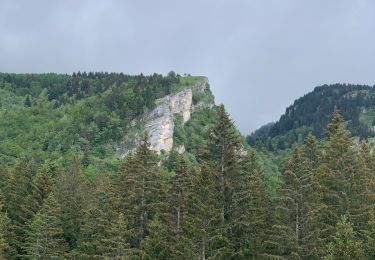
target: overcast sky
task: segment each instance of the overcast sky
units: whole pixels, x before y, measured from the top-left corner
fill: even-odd
[[[249,133],[264,124],[276,120],[295,99],[308,92],[318,85],[341,82],[375,85],[375,1],[371,0],[257,0],[188,0],[184,1],[170,0],[81,1],[77,0],[56,1],[0,0],[0,72],[54,72],[71,73],[75,71],[111,71],[137,74],[166,73],[171,70],[181,74],[206,75],[209,79],[218,104],[223,102],[243,134]]]

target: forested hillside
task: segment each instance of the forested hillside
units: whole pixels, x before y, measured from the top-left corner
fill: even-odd
[[[251,149],[234,125],[223,105],[202,108],[194,112],[184,125],[181,116],[174,117],[175,130],[173,138],[176,146],[185,148],[157,152],[152,149],[148,132],[143,133],[136,149],[121,160],[116,158],[111,144],[126,134],[133,119],[154,108],[156,99],[181,90],[202,78],[189,76],[182,77],[172,72],[167,75],[131,76],[114,73],[78,73],[71,76],[52,74],[35,75],[1,74],[0,161],[0,259],[375,259],[375,157],[366,141],[356,144],[349,130],[350,125],[337,108],[332,112],[318,137],[309,134],[289,151],[277,157],[262,150]],[[264,128],[266,133],[274,131],[274,124]],[[372,93],[366,86],[360,93]],[[193,99],[208,98],[196,94]],[[360,122],[366,118],[361,113]]]
[[[324,129],[328,122],[335,107],[339,108],[348,128],[353,135],[365,138],[374,136],[373,126],[375,123],[375,88],[364,85],[340,84],[333,85],[324,85],[316,88],[311,92],[296,100],[292,105],[287,108],[285,112],[276,123],[271,123],[259,129],[247,137],[248,144],[262,146],[270,150],[282,150],[290,147],[296,142],[301,143],[310,131],[320,139],[324,134]]]
[[[48,159],[63,161],[72,153],[78,153],[85,167],[109,169],[108,167],[115,168],[118,164],[112,147],[114,143],[122,138],[127,131],[132,120],[144,114],[155,106],[155,100],[180,90],[199,81],[202,77],[187,76],[183,77],[172,72],[165,76],[159,74],[132,76],[119,73],[78,73],[72,75],[50,74],[0,74],[0,160],[5,164],[13,165],[19,159],[23,157],[33,158],[39,162]]]

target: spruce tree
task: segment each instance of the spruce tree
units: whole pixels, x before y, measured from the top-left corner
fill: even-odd
[[[120,213],[117,219],[113,220],[108,232],[108,238],[101,239],[101,251],[105,252],[103,256],[115,259],[133,259],[140,256],[139,250],[134,248],[130,248],[129,242],[131,235],[129,227],[127,222],[123,213]]]
[[[34,214],[38,211],[43,204],[44,201],[52,191],[53,187],[53,176],[56,170],[57,166],[50,161],[46,161],[33,179],[31,186],[31,190],[26,199],[24,205],[22,205],[22,215],[25,223],[32,218]]]
[[[307,189],[309,178],[309,172],[304,168],[306,161],[303,155],[302,149],[298,146],[294,146],[292,155],[284,167],[282,178],[282,183],[279,189],[280,197],[276,197],[276,210],[277,222],[274,226],[270,239],[271,243],[269,246],[273,255],[293,259],[300,259],[302,256],[302,240],[304,242],[306,214],[306,202]]]
[[[326,246],[334,232],[335,226],[341,215],[347,214],[350,207],[350,202],[353,195],[352,183],[351,178],[355,175],[359,165],[358,157],[355,152],[349,131],[345,127],[344,122],[337,109],[333,113],[332,118],[326,129],[326,137],[320,162],[315,168],[314,172],[311,176],[311,184],[310,203],[306,221],[306,231],[308,235],[306,243],[307,245],[306,252],[308,253],[307,257],[315,258],[322,257],[326,254]]]
[[[4,211],[4,208],[3,197],[0,193],[0,259],[6,259],[12,256],[14,253],[8,242],[12,237],[11,236],[11,232],[10,228],[11,222],[7,215],[6,211]]]
[[[149,224],[156,214],[163,215],[166,211],[165,190],[160,170],[155,152],[150,149],[150,144],[148,135],[146,132],[134,155],[128,156],[120,167],[117,183],[117,194],[120,211],[126,213],[128,220],[129,226],[132,230],[133,236],[131,240],[131,246],[138,248],[142,239],[148,235],[149,231]]]
[[[73,155],[71,157],[67,168],[56,177],[55,194],[57,200],[58,200],[62,210],[62,217],[64,234],[65,238],[68,242],[71,249],[77,248],[77,241],[83,217],[89,200],[88,186],[86,178],[81,169],[81,162],[77,156]]]
[[[87,203],[88,205],[82,217],[82,226],[81,224],[78,243],[79,251],[82,257],[94,258],[102,256],[108,253],[108,249],[103,245],[103,242],[111,237],[110,231],[112,226],[112,222],[117,223],[114,220],[117,216],[115,205],[115,196],[111,178],[109,177],[107,173],[101,173],[95,180],[94,190],[92,192],[93,196]]]
[[[19,255],[24,253],[22,247],[24,242],[25,232],[26,218],[25,213],[22,209],[26,202],[26,199],[30,193],[32,189],[32,180],[36,173],[37,169],[34,161],[27,159],[22,159],[18,165],[14,169],[9,179],[9,182],[7,186],[6,203],[7,214],[11,220],[11,224],[12,232],[14,235],[9,242],[12,248],[15,248]]]
[[[332,237],[333,241],[328,244],[327,249],[327,255],[323,258],[326,260],[334,260],[338,259],[342,260],[346,260],[359,259],[357,260],[365,259],[364,255],[362,242],[356,238],[355,233],[351,224],[346,216],[342,216],[336,225],[335,229],[335,233]]]
[[[220,227],[222,220],[222,207],[217,202],[220,197],[220,190],[218,189],[216,184],[220,178],[207,164],[202,163],[201,170],[194,175],[192,181],[192,189],[188,196],[184,230],[183,243],[180,247],[184,253],[183,255],[190,259],[209,259],[220,258],[228,254],[226,247],[228,243],[227,238],[222,233]]]
[[[210,165],[213,170],[217,172],[219,177],[218,184],[220,192],[221,217],[224,226],[230,219],[233,190],[233,184],[240,167],[239,163],[241,155],[241,145],[238,134],[235,129],[233,123],[230,118],[223,105],[220,105],[218,112],[217,121],[211,129],[207,143],[207,147],[204,158]]]
[[[175,175],[172,179],[172,189],[170,193],[170,203],[172,208],[173,216],[173,221],[172,221],[177,239],[182,230],[184,219],[186,207],[186,203],[189,187],[190,189],[190,178],[188,172],[187,164],[183,155],[179,155],[178,159],[175,166]]]
[[[27,225],[26,236],[26,242],[24,248],[26,253],[25,256],[32,259],[44,259],[63,258],[67,252],[68,246],[64,238],[61,219],[61,210],[59,205],[52,192],[45,201],[41,209],[33,218],[31,222]]]
[[[270,198],[266,190],[266,187],[262,180],[261,171],[255,151],[250,151],[248,155],[241,161],[242,168],[237,177],[234,186],[232,212],[233,219],[231,220],[230,227],[231,232],[230,239],[233,249],[233,253],[232,257],[236,259],[247,259],[251,258],[256,259],[260,257],[265,251],[265,242],[267,234],[270,229],[272,223],[272,219]]]

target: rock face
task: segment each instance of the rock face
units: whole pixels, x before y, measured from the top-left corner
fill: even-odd
[[[200,102],[194,106],[193,103],[193,93],[204,93],[208,85],[208,79],[204,78],[203,80],[192,86],[188,86],[181,91],[177,93],[169,95],[155,101],[156,107],[139,119],[137,123],[133,122],[133,126],[138,127],[139,132],[147,131],[150,137],[151,149],[159,152],[163,150],[169,152],[173,147],[174,121],[175,115],[180,115],[182,119],[182,124],[185,124],[190,118],[192,112],[205,107],[210,107],[214,104],[204,104]],[[114,148],[119,158],[123,158],[134,149],[140,138],[140,136],[133,136],[114,146]]]

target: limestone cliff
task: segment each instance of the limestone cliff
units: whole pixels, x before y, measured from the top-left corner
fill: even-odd
[[[210,95],[208,80],[209,79],[205,78],[194,85],[187,86],[181,91],[164,97],[155,101],[155,109],[146,113],[140,118],[132,122],[132,126],[127,130],[126,138],[114,147],[117,155],[120,159],[124,157],[135,148],[144,131],[149,133],[151,145],[151,149],[159,152],[163,150],[169,152],[173,147],[174,122],[177,115],[182,118],[182,124],[184,124],[190,119],[191,113],[201,108],[213,106],[213,98],[204,100],[205,101],[195,99],[192,97],[200,97],[200,99],[206,95]]]

